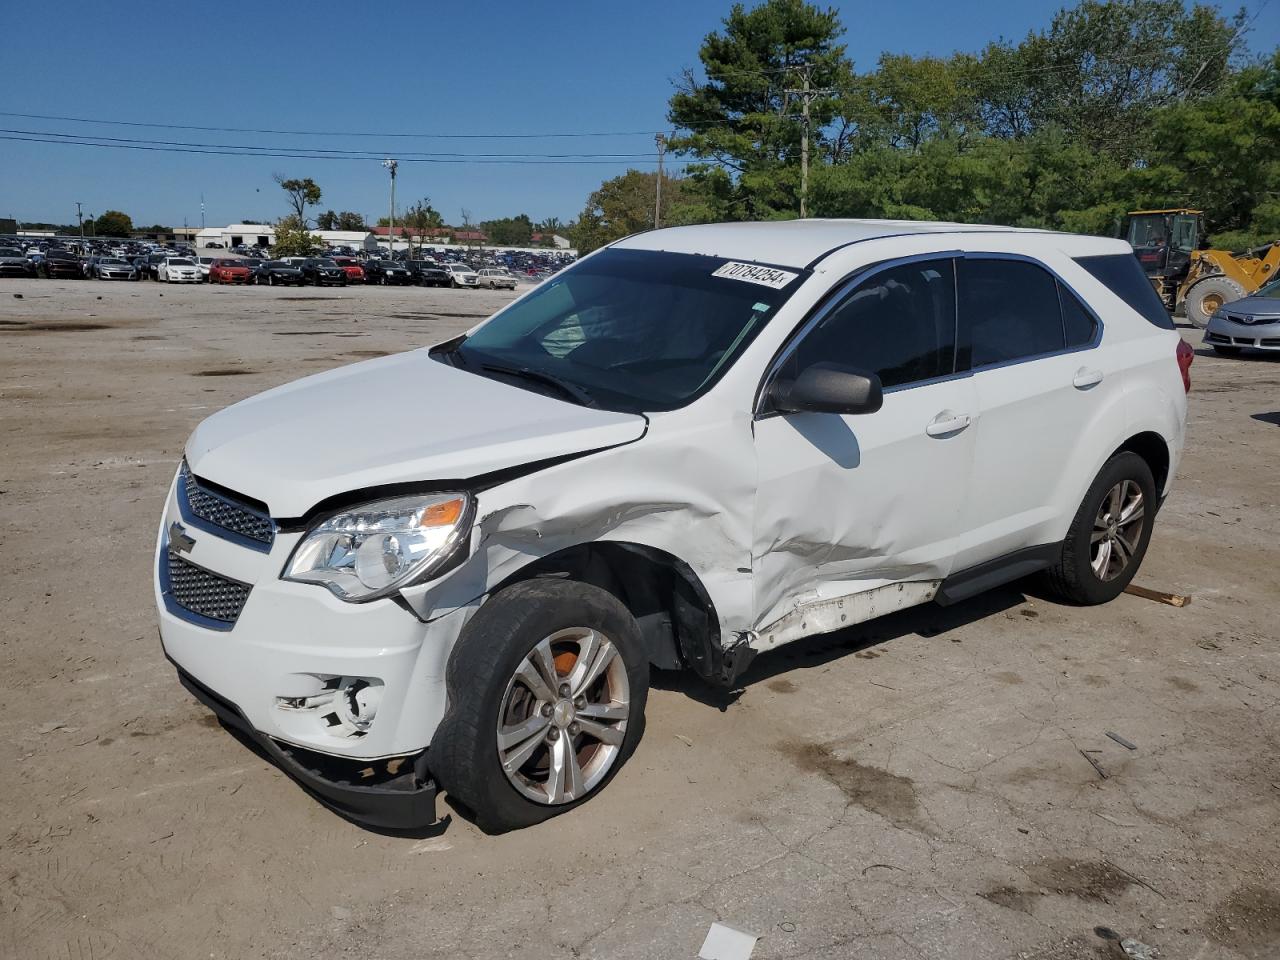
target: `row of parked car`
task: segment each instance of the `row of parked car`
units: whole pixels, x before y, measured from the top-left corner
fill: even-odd
[[[478,271],[465,264],[440,264],[431,260],[394,261],[373,259],[363,261],[346,257],[290,257],[273,260],[252,258],[166,257],[155,266],[155,279],[162,282],[203,282],[238,284],[344,286],[349,284],[412,285],[477,289],[516,289],[517,278],[503,268],[484,268]],[[128,279],[141,279],[140,273]]]
[[[21,249],[0,247],[0,276],[10,276],[137,281],[145,278],[167,283],[200,282],[240,284],[343,286],[353,283],[388,285],[415,285],[477,289],[516,289],[517,277],[503,267],[485,267],[477,270],[465,263],[440,263],[434,260],[359,259],[352,257],[290,257],[273,260],[257,258],[201,257],[156,253],[131,258],[109,255],[82,258],[67,250],[46,250],[41,257],[30,257]]]

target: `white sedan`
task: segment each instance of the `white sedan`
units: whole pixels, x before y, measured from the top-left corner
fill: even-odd
[[[203,279],[200,269],[192,259],[184,257],[166,257],[157,268],[157,280],[163,282],[181,282],[200,283]]]

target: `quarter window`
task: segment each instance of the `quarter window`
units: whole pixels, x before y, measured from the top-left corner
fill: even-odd
[[[1095,335],[1096,321],[1094,317],[1083,305],[1075,294],[1059,282],[1058,286],[1064,331],[1068,348],[1083,346],[1091,343]]]
[[[877,374],[886,388],[930,379],[954,373],[956,316],[954,263],[950,258],[893,266],[868,278],[804,336],[782,369],[782,376],[793,376],[812,364],[823,361],[834,362],[859,371]]]
[[[1017,260],[969,258],[959,261],[960,369],[975,368],[1014,361],[1064,349],[1066,341],[1056,279],[1046,270],[1029,262]]]

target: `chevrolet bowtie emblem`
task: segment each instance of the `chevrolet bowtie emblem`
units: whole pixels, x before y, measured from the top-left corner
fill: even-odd
[[[178,553],[189,553],[195,545],[195,539],[188,535],[184,527],[179,522],[173,522],[169,529],[169,548]]]

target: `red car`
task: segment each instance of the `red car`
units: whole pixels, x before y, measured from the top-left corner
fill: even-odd
[[[218,259],[211,263],[208,277],[209,283],[249,284],[252,274],[248,266],[244,261],[229,259]]]
[[[344,269],[348,283],[361,283],[365,282],[365,272],[363,268],[356,260],[346,257],[332,257],[334,262]]]

